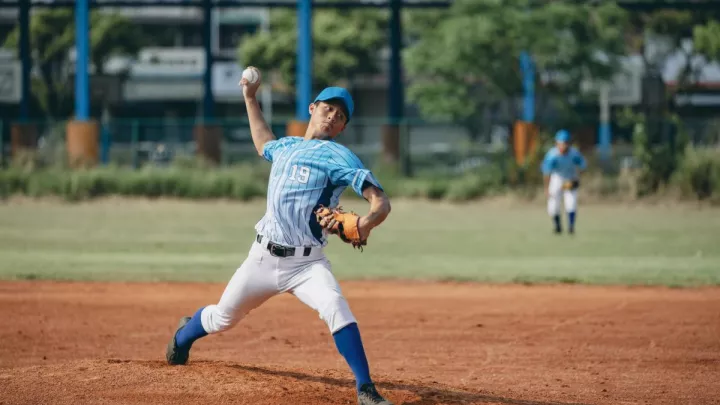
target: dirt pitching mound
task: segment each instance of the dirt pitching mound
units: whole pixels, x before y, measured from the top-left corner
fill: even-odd
[[[159,361],[127,360],[111,359],[104,361],[76,361],[55,365],[26,367],[4,371],[0,376],[7,394],[2,403],[17,404],[55,404],[59,405],[85,403],[120,404],[269,404],[355,404],[353,381],[332,370],[306,370],[302,371],[219,362],[201,361],[187,367],[170,367]],[[508,403],[506,399],[478,393],[463,391],[436,383],[430,384],[420,381],[380,381],[384,393],[392,397],[397,403],[414,404],[431,404]]]
[[[396,404],[513,404],[536,405],[556,403],[605,404],[720,404],[720,289],[613,288],[573,286],[492,286],[471,284],[386,282],[352,282],[341,284],[360,325],[373,376],[381,392]],[[353,404],[356,400],[352,376],[321,319],[289,294],[272,299],[231,330],[196,342],[188,366],[172,367],[164,363],[164,349],[180,317],[218,300],[225,286],[221,284],[177,284],[1,282],[0,293],[0,405],[15,404]]]

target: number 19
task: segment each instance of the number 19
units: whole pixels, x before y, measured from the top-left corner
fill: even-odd
[[[297,181],[300,183],[305,184],[308,182],[310,173],[310,168],[304,166],[300,166],[298,171],[298,165],[292,165],[292,172],[289,179],[293,181]]]

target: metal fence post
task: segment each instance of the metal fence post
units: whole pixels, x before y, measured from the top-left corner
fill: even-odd
[[[406,119],[402,119],[399,123],[400,127],[400,143],[401,165],[401,171],[404,176],[408,177],[412,177],[411,158],[411,154],[410,147],[411,143],[410,138],[410,124]]]
[[[220,163],[221,167],[227,167],[229,160],[229,152],[228,154],[229,147],[229,143],[227,139],[226,133],[231,129],[227,128],[230,126],[227,122],[228,121],[224,121],[220,124],[222,129],[221,134],[221,138],[220,142],[221,144],[221,148]],[[271,124],[269,123],[270,128],[272,128]]]
[[[5,154],[4,133],[4,121],[0,119],[0,168],[4,167],[5,161]]]
[[[138,120],[133,120],[131,124],[131,149],[132,165],[133,169],[138,169],[138,154],[139,132],[139,124]]]
[[[100,162],[105,166],[109,164],[111,140],[110,127],[110,117],[109,112],[107,106],[104,106],[101,122],[100,141]]]

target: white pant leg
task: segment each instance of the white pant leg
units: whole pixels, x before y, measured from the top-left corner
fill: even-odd
[[[572,212],[576,212],[577,208],[577,190],[566,190],[564,193],[564,207],[566,212],[568,213]]]
[[[320,318],[326,323],[331,333],[333,334],[348,325],[356,322],[347,302],[342,294],[339,284],[332,273],[329,261],[323,259],[313,263],[293,277],[289,291],[305,304],[319,313]]]
[[[552,217],[560,214],[560,204],[563,190],[562,189],[563,180],[559,175],[552,174],[549,181],[548,190],[549,195],[547,202],[547,210],[548,214]]]
[[[247,258],[234,274],[225,289],[217,305],[209,305],[202,311],[201,318],[203,328],[210,334],[223,331],[235,325],[251,311],[259,306],[273,296],[279,293],[277,283],[278,258],[274,257],[268,253],[258,244],[254,243]]]

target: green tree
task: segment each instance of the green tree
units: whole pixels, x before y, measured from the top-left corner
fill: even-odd
[[[347,84],[359,75],[376,73],[378,69],[377,55],[380,47],[386,44],[387,32],[387,13],[375,10],[356,9],[346,10],[324,9],[313,12],[313,84],[318,87],[341,83]],[[250,36],[241,43],[238,50],[240,64],[256,66],[264,71],[275,73],[286,87],[294,88],[295,84],[297,29],[296,12],[289,10],[271,11],[270,32],[259,32]]]
[[[704,25],[698,25],[693,28],[694,47],[698,53],[704,56],[709,60],[720,61],[720,24],[716,21],[710,21]]]
[[[72,91],[69,85],[68,60],[69,51],[75,46],[75,30],[73,10],[64,8],[43,10],[32,14],[30,25],[30,43],[33,63],[39,74],[39,80],[33,83],[33,93],[48,116],[55,118],[70,114]],[[111,56],[119,54],[134,55],[141,47],[142,35],[130,21],[121,15],[92,11],[90,15],[91,34],[91,60],[97,74],[102,74],[104,62]],[[17,48],[19,40],[19,26],[6,39],[4,46],[10,48]]]
[[[612,3],[593,5],[567,1],[557,1],[538,4],[525,0],[456,0],[445,17],[432,27],[418,34],[418,40],[406,52],[406,66],[412,80],[408,90],[408,100],[417,103],[424,117],[461,123],[466,128],[471,139],[476,139],[483,127],[482,112],[507,102],[521,93],[522,86],[519,56],[524,49],[532,54],[536,67],[540,91],[566,96],[579,94],[580,82],[589,79],[607,79],[617,70],[618,58],[624,54],[623,35],[627,20],[624,12]]]
[[[693,86],[705,64],[698,62],[698,55],[712,56],[713,48],[717,46],[718,25],[716,21],[720,18],[720,11],[685,9],[678,7],[644,12],[635,12],[630,14],[631,22],[627,35],[628,43],[633,51],[642,54],[646,72],[656,72],[661,70],[671,56],[681,53],[684,57],[684,64],[675,81],[678,89],[682,89]],[[692,46],[690,40],[699,41],[696,45]]]
[[[656,85],[660,85],[658,76],[671,57],[682,55],[683,64],[677,76],[669,79],[674,82],[673,88],[664,95],[668,101],[674,92],[692,89],[697,81],[702,70],[707,62],[718,59],[720,47],[720,26],[716,21],[720,16],[720,12],[708,10],[694,10],[679,4],[676,6],[644,12],[632,12],[630,28],[626,36],[632,52],[642,55],[645,71],[649,78],[655,77]],[[668,103],[655,101],[645,104],[640,112],[626,111],[625,124],[633,129],[634,156],[641,164],[639,187],[640,194],[651,194],[669,181],[683,159],[687,137],[678,116],[667,108]]]

